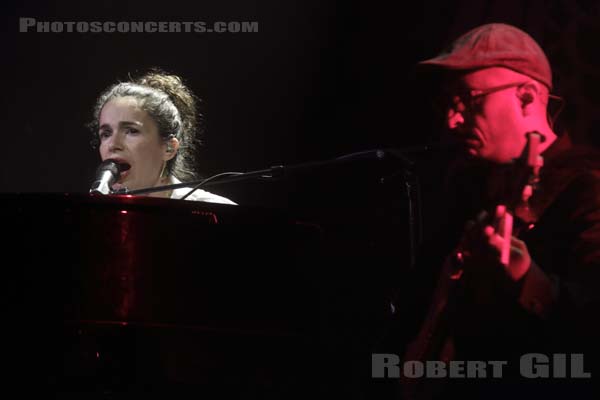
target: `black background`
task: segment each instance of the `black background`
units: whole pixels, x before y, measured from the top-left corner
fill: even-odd
[[[2,25],[4,83],[2,93],[3,150],[0,189],[4,192],[86,192],[100,157],[91,149],[85,124],[91,120],[91,110],[98,93],[114,82],[153,66],[181,75],[202,100],[207,123],[200,159],[202,176],[227,171],[250,171],[278,164],[288,165],[332,158],[348,153],[382,147],[402,147],[437,139],[439,132],[428,107],[429,83],[416,81],[412,68],[417,61],[436,55],[448,42],[467,29],[486,22],[508,22],[527,30],[546,50],[554,69],[556,92],[568,99],[560,127],[569,129],[578,140],[599,141],[591,133],[597,124],[599,73],[595,42],[598,35],[598,3],[589,1],[421,1],[417,2],[285,1],[224,1],[189,2],[79,2],[75,1],[4,3]],[[47,21],[258,21],[259,33],[19,33],[19,17],[30,17]],[[252,194],[232,187],[213,188],[216,192],[233,195],[238,203],[255,202]],[[304,195],[301,187],[295,195]]]
[[[600,145],[597,126],[600,122],[600,58],[596,49],[600,31],[600,2],[519,0],[385,2],[321,1],[262,1],[224,0],[191,2],[158,1],[52,2],[43,4],[10,1],[2,6],[2,153],[0,168],[0,192],[87,192],[100,159],[89,143],[90,135],[85,126],[90,120],[96,96],[110,84],[155,66],[179,75],[200,98],[207,124],[203,147],[199,153],[203,177],[226,171],[253,171],[280,164],[291,166],[377,148],[406,148],[438,140],[441,132],[428,107],[432,84],[415,78],[414,63],[433,56],[458,35],[485,22],[511,22],[530,33],[546,51],[554,71],[555,92],[568,100],[557,129],[570,131],[576,141]],[[338,324],[330,330],[338,344],[356,341],[373,334],[367,315],[386,306],[382,290],[394,289],[399,265],[407,265],[406,251],[409,245],[403,175],[393,175],[402,164],[364,163],[314,170],[273,183],[239,183],[211,187],[211,191],[230,197],[240,204],[292,207],[319,220],[332,244],[326,262],[332,282],[337,281],[328,301]],[[19,17],[31,17],[41,21],[258,21],[258,33],[19,33]],[[425,177],[437,176],[438,163],[425,155],[419,169]],[[424,195],[436,202],[436,182],[424,182]],[[378,185],[379,178],[392,176],[390,186]],[[359,312],[365,318],[346,326]],[[349,332],[360,324],[365,330]],[[368,369],[368,358],[359,364]],[[361,348],[361,357],[371,354]]]

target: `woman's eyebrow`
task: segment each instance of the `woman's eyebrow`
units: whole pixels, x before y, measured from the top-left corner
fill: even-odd
[[[118,125],[122,127],[127,126],[131,126],[131,125],[139,127],[143,126],[143,124],[139,122],[135,121],[120,121]],[[99,129],[111,129],[111,128],[110,124],[106,123],[101,125],[100,125]]]

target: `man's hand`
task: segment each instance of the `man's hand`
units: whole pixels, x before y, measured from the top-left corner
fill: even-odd
[[[487,213],[483,212],[478,216],[476,221],[468,221],[466,227],[462,243],[462,254],[466,266],[472,277],[478,280],[486,280],[491,278],[495,275],[490,273],[490,268],[505,274],[513,281],[518,281],[526,274],[531,265],[531,258],[529,252],[525,243],[513,236],[508,237],[509,243],[498,233],[492,225],[486,225],[485,221],[489,221]],[[506,265],[501,262],[502,249],[509,244],[509,261]],[[496,218],[504,216],[499,215],[497,210]]]
[[[499,257],[506,240],[510,240],[510,260],[507,266],[503,266],[506,273],[513,281],[518,281],[524,276],[531,266],[531,258],[525,243],[513,236],[506,239],[496,233],[493,227],[488,225],[484,229],[484,234],[487,239],[487,245],[496,250]]]

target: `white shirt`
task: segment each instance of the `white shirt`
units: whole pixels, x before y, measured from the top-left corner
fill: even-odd
[[[196,189],[192,194],[184,200],[199,201],[224,204],[237,205],[236,203],[222,196],[217,195],[201,189]],[[192,187],[185,187],[181,188],[173,189],[170,199],[180,199],[193,189]],[[174,177],[170,177],[173,184],[182,183],[178,179]]]

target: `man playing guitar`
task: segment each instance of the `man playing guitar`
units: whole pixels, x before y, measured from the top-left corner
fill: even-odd
[[[519,372],[519,355],[542,352],[552,357],[552,352],[573,353],[589,352],[590,369],[597,324],[590,321],[600,305],[597,286],[600,279],[600,159],[594,151],[573,146],[567,134],[556,135],[547,112],[553,86],[550,64],[540,46],[524,31],[506,24],[486,24],[464,34],[439,56],[419,63],[428,72],[443,72],[447,78],[442,97],[446,126],[470,159],[493,167],[487,180],[490,202],[481,206],[479,215],[473,215],[437,274],[437,284],[419,328],[406,347],[403,361],[416,360],[508,360],[516,356],[514,371]],[[483,386],[487,397],[522,394],[508,377],[492,382],[448,382],[453,389],[432,389],[440,380],[401,378],[402,394],[407,398],[431,398],[437,395],[476,393],[464,388]],[[410,307],[410,299],[405,299],[404,307]]]

